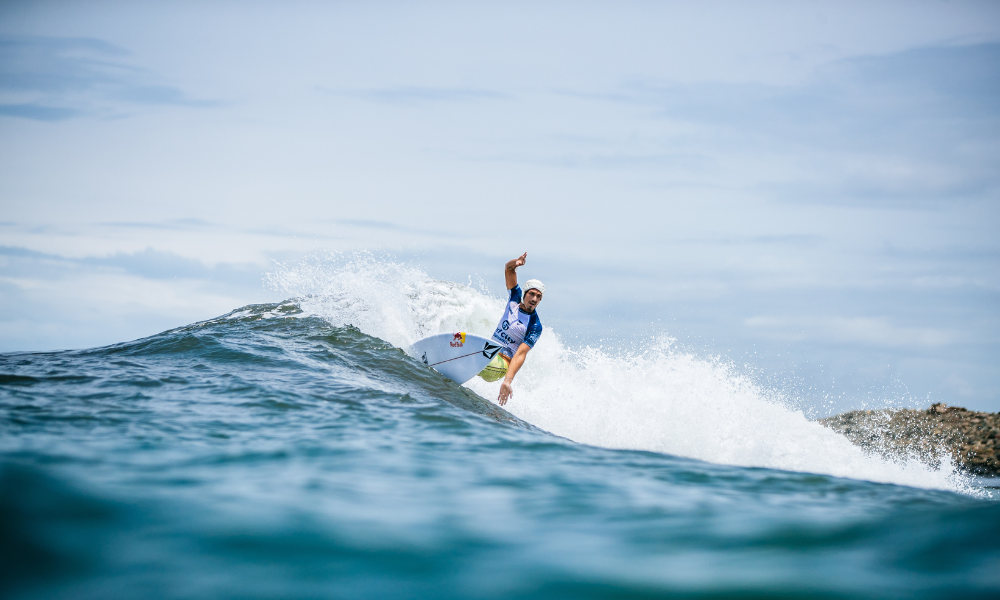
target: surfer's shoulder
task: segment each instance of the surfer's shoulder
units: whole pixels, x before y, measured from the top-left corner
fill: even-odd
[[[530,314],[526,329],[524,339],[524,343],[533,348],[537,342],[542,332],[543,327],[536,308],[536,310]]]

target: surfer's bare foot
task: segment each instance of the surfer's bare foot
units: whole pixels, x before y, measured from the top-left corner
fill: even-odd
[[[501,406],[505,405],[510,397],[512,397],[513,393],[511,384],[505,381],[501,384],[500,391],[498,398],[498,401]]]

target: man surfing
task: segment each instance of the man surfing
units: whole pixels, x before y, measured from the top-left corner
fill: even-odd
[[[504,406],[513,394],[512,381],[523,364],[527,354],[537,342],[542,332],[542,325],[536,310],[544,294],[544,286],[541,281],[534,279],[526,281],[524,294],[517,282],[516,269],[526,263],[526,251],[523,255],[506,263],[505,272],[505,282],[510,295],[502,317],[493,335],[492,339],[501,345],[501,349],[479,375],[485,381],[492,382],[504,377],[498,397],[499,405]]]

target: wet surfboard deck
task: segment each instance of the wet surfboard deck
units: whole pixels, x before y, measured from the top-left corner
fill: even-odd
[[[412,344],[412,355],[447,377],[460,384],[469,381],[486,367],[500,349],[501,345],[492,340],[464,332],[454,332],[434,335],[420,340]]]

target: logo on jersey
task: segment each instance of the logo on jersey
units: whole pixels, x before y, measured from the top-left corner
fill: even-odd
[[[449,343],[451,347],[463,347],[465,342],[466,336],[465,332],[454,333],[453,340]]]
[[[509,327],[510,326],[508,321],[506,320],[504,320],[501,326],[504,331],[506,331]]]

